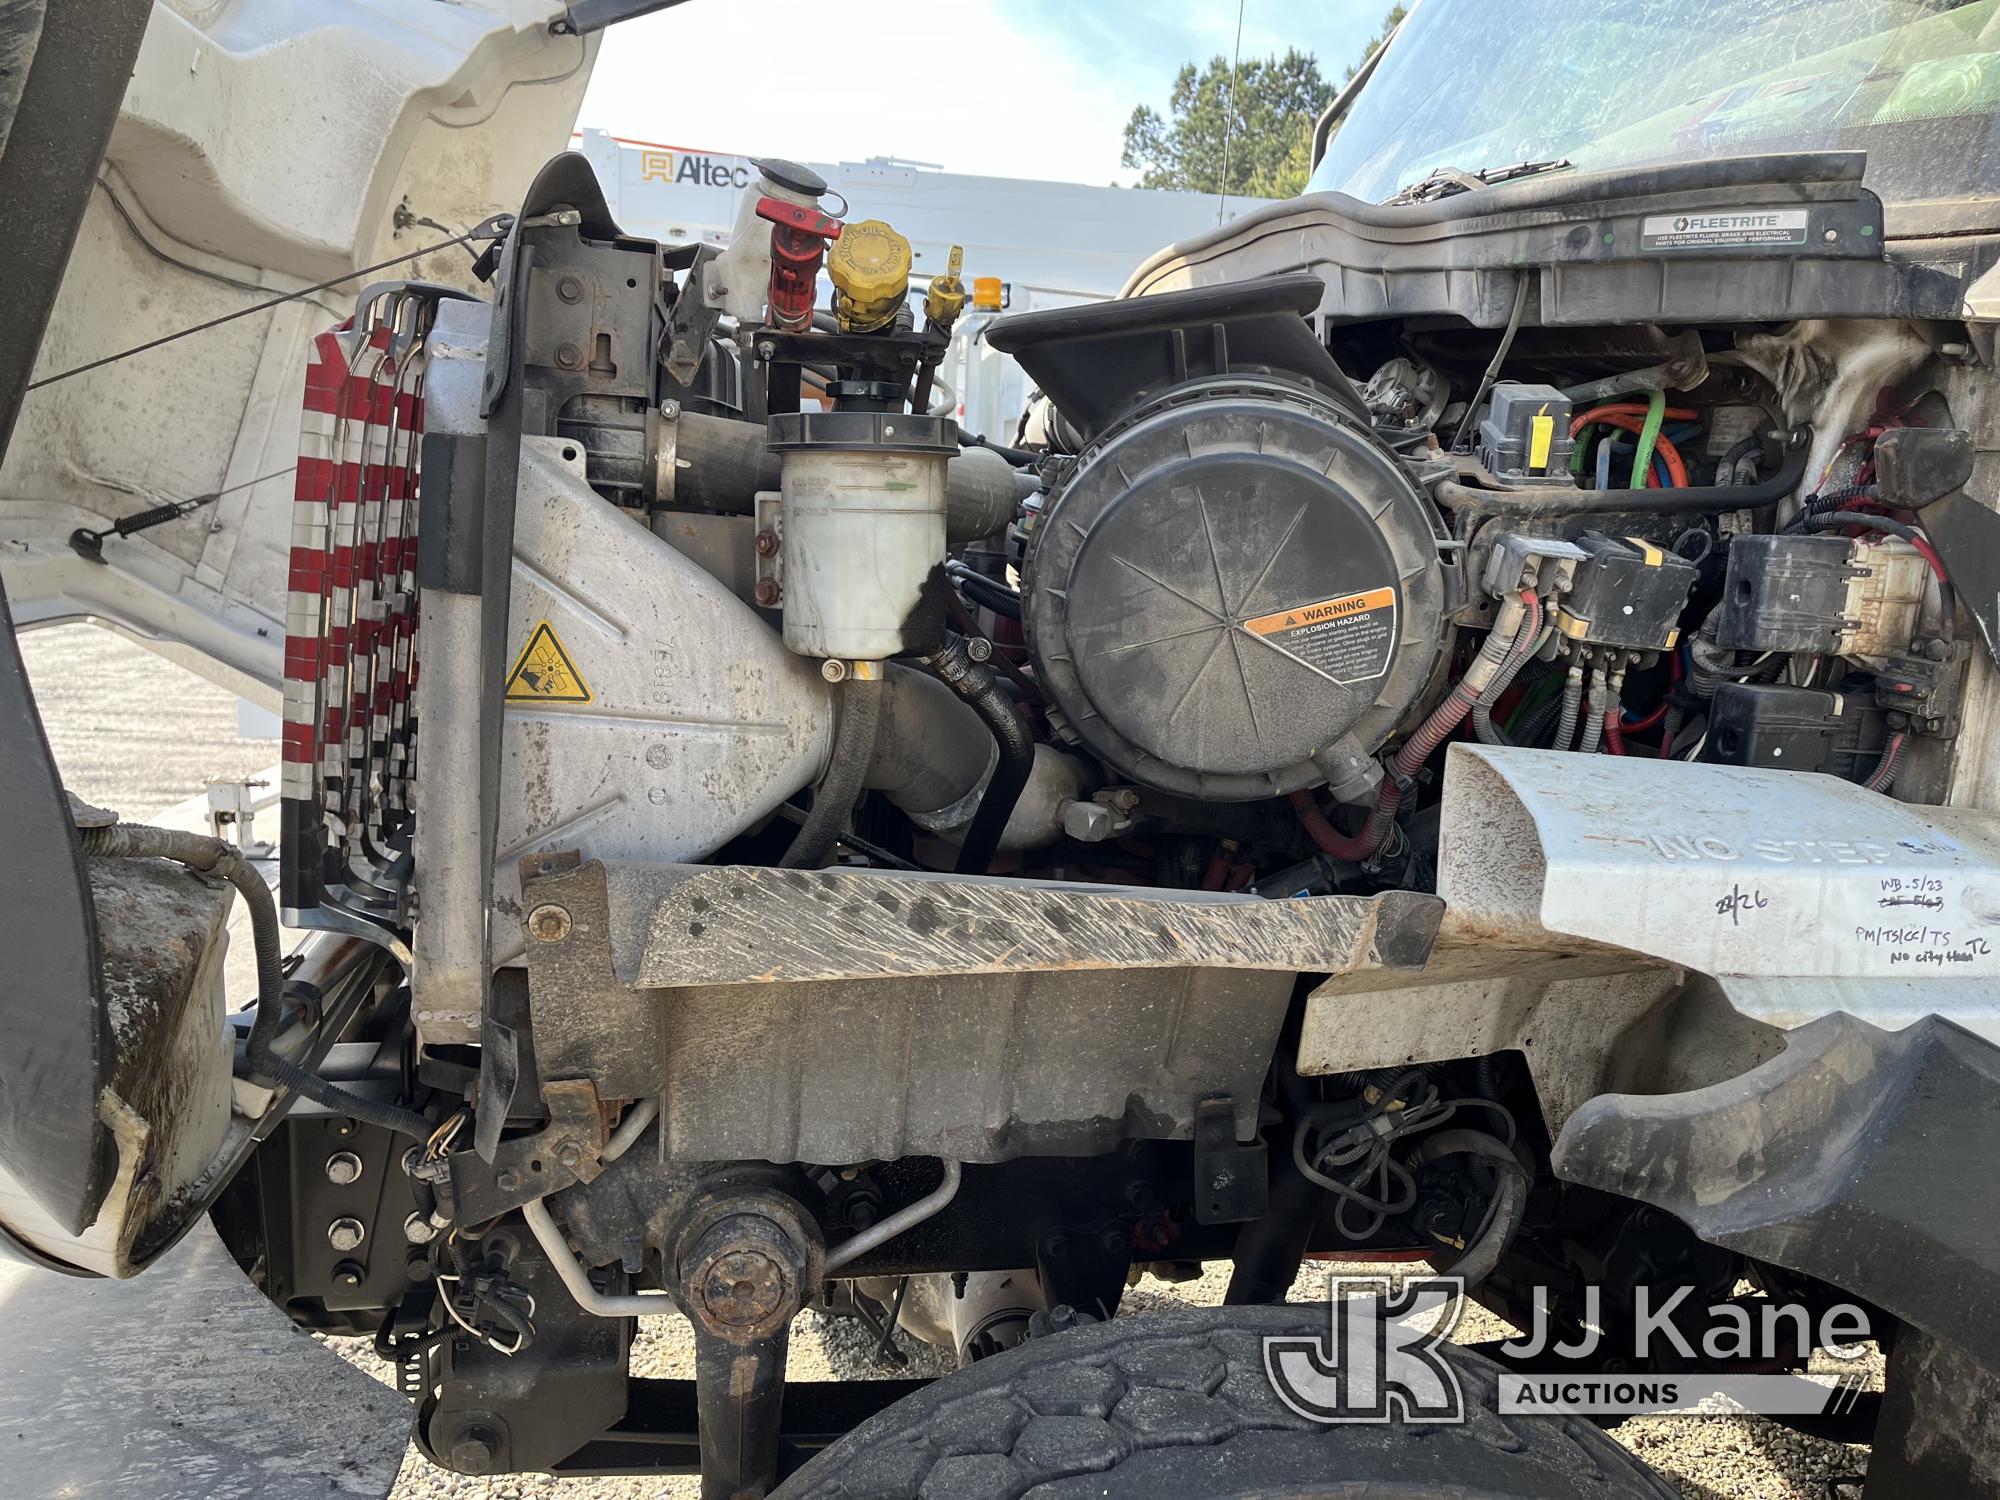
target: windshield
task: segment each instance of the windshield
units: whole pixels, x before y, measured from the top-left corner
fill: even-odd
[[[1859,149],[1869,152],[1866,184],[1889,202],[2000,197],[2000,152],[1991,147],[2000,105],[2000,0],[1625,0],[1617,6],[1581,8],[1572,0],[1420,0],[1334,134],[1310,184],[1379,202],[1443,166],[1473,172],[1565,157],[1579,170],[1800,150]]]

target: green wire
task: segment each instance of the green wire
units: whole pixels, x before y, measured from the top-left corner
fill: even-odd
[[[1663,425],[1666,405],[1666,394],[1664,390],[1656,389],[1649,393],[1647,413],[1642,426],[1628,488],[1638,490],[1645,488],[1647,475],[1651,466],[1657,440]]]

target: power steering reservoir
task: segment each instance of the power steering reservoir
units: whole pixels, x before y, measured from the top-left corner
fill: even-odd
[[[949,420],[900,412],[806,412],[773,415],[769,422],[769,444],[782,458],[783,637],[787,649],[808,657],[874,662],[935,647],[943,619],[925,605],[931,577],[946,559],[946,467],[959,448]]]

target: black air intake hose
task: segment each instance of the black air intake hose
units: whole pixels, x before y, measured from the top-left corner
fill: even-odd
[[[415,1112],[357,1095],[271,1052],[284,1005],[283,955],[278,916],[269,888],[236,847],[224,840],[189,832],[138,825],[118,824],[78,830],[84,853],[110,857],[164,858],[227,879],[243,898],[250,913],[258,983],[257,1011],[245,1049],[251,1080],[286,1089],[337,1112],[422,1140],[427,1139],[434,1126]]]
[[[841,709],[830,765],[814,794],[811,810],[780,863],[781,869],[821,868],[833,851],[863,786],[872,761],[881,721],[883,681],[879,675],[871,678],[850,677],[840,685]]]
[[[963,639],[953,633],[941,648],[920,660],[972,706],[986,722],[999,747],[999,759],[962,846],[956,869],[961,874],[985,874],[989,867],[1034,764],[1034,740],[992,671],[971,658]]]

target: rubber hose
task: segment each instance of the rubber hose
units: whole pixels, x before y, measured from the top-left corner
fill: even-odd
[[[1646,414],[1638,435],[1638,446],[1631,472],[1628,488],[1638,491],[1647,487],[1647,476],[1663,424],[1666,408],[1665,390],[1656,389],[1648,393]]]
[[[1606,712],[1603,719],[1603,738],[1605,746],[1610,754],[1621,756],[1627,754],[1621,721],[1622,709],[1615,707]]]
[[[118,824],[79,831],[79,842],[85,853],[111,857],[165,858],[228,879],[244,900],[251,918],[258,991],[257,1010],[246,1046],[246,1063],[251,1080],[289,1090],[337,1112],[424,1140],[434,1127],[418,1113],[365,1098],[271,1053],[284,1006],[283,951],[277,910],[269,888],[228,841],[189,832],[138,825]]]
[[[992,670],[971,658],[963,637],[949,633],[943,646],[919,660],[980,714],[997,743],[999,757],[962,844],[955,870],[963,874],[986,874],[1034,764],[1034,740]]]
[[[781,490],[781,457],[767,446],[767,434],[763,425],[686,411],[677,420],[673,507],[752,515],[756,492]],[[1036,482],[1032,476],[1020,474],[1000,454],[977,448],[961,452],[949,461],[946,480],[947,537],[954,548],[998,533],[1014,520],[1024,491],[1031,494]]]
[[[1503,1169],[1495,1195],[1493,1208],[1481,1235],[1442,1270],[1472,1286],[1484,1281],[1496,1268],[1523,1220],[1530,1185],[1528,1171],[1510,1149],[1495,1137],[1474,1130],[1445,1130],[1426,1137],[1411,1159],[1414,1166],[1452,1155],[1476,1155],[1489,1160]]]
[[[1714,482],[1717,487],[1732,487],[1738,485],[1737,470],[1744,460],[1761,452],[1762,440],[1754,435],[1740,440],[1729,449],[1718,463]]]
[[[1669,701],[1662,725],[1662,737],[1657,758],[1666,759],[1671,757],[1674,743],[1681,729],[1685,715],[1677,702]]]
[[[1579,663],[1569,671],[1562,691],[1560,716],[1552,748],[1562,752],[1574,749],[1582,704],[1584,675]]]
[[[1848,485],[1807,497],[1800,510],[1781,529],[1782,534],[1796,534],[1806,531],[1815,517],[1836,511],[1853,500],[1875,500],[1879,492],[1875,485]]]
[[[810,811],[778,866],[787,869],[820,868],[832,854],[865,781],[873,756],[881,719],[883,682],[880,676],[871,678],[849,677],[840,685],[840,717],[829,767],[815,791]]]
[[[1656,489],[1571,489],[1564,486],[1477,488],[1450,481],[1439,484],[1434,494],[1439,504],[1456,511],[1519,516],[1639,512],[1657,513],[1722,512],[1759,507],[1789,497],[1803,479],[1807,464],[1809,429],[1794,434],[1778,474],[1756,484]]]

